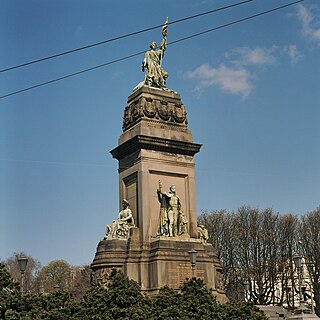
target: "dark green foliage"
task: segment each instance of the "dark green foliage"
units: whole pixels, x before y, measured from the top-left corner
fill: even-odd
[[[113,270],[110,276],[107,288],[95,287],[88,291],[80,302],[78,311],[74,319],[90,320],[99,319],[131,319],[135,320],[150,319],[149,309],[149,300],[141,294],[139,285],[134,281],[127,278],[120,271]]]
[[[221,308],[221,313],[220,318],[216,318],[219,319],[223,319],[228,320],[226,319],[241,320],[265,320],[267,319],[265,315],[256,307],[252,304],[244,302],[235,302],[231,303],[227,303],[220,306]]]
[[[20,286],[13,280],[3,264],[0,263],[0,319],[19,319],[18,317],[17,310],[19,309],[20,299]]]
[[[72,315],[76,312],[77,308],[77,302],[72,298],[70,294],[61,292],[55,292],[47,295],[41,294],[27,294],[23,296],[21,300],[21,304],[19,312],[22,319],[29,320],[50,320],[71,319]]]
[[[36,294],[29,294],[21,295],[19,285],[11,278],[4,265],[0,264],[0,319],[9,320],[54,320],[71,319],[72,314],[74,314],[77,308],[77,304],[72,298],[70,294],[61,292],[56,292],[48,295]]]
[[[12,290],[16,291],[19,290],[19,286],[11,277],[9,273],[6,269],[4,264],[0,263],[0,289],[1,291],[6,290]]]
[[[164,320],[183,320],[185,313],[181,304],[181,294],[177,291],[166,286],[161,288],[159,292],[156,296],[152,298],[152,309],[153,319]]]
[[[261,320],[267,319],[252,305],[243,303],[233,303],[221,304],[216,301],[210,290],[206,288],[202,280],[194,278],[187,280],[178,291],[167,287],[162,288],[158,294],[151,298],[146,298],[141,294],[139,285],[134,281],[127,278],[120,271],[112,270],[107,288],[99,287],[91,288],[80,301],[73,298],[71,294],[59,291],[48,294],[20,294],[19,286],[12,280],[2,264],[0,267],[0,319],[9,320],[113,320],[117,319],[126,320],[220,320],[240,319]]]
[[[218,305],[210,290],[205,287],[203,280],[194,278],[186,281],[181,289],[181,298],[184,309],[186,313],[187,319],[212,319],[218,313],[216,312]]]
[[[165,287],[160,290],[159,294],[152,298],[153,317],[149,319],[162,320],[214,320],[250,320],[266,320],[267,318],[256,308],[252,305],[247,303],[232,303],[222,304],[216,301],[210,290],[205,287],[204,282],[200,279],[193,278],[186,281],[179,291],[178,291]]]

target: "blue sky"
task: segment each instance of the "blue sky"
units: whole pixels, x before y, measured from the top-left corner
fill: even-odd
[[[203,144],[201,152],[195,156],[196,173],[197,211],[220,209],[235,210],[243,204],[264,208],[271,207],[277,212],[302,214],[319,206],[320,176],[320,135],[319,131],[320,77],[320,3],[316,0],[306,0],[300,4],[198,37],[168,47],[163,64],[169,75],[167,86],[180,93],[188,113],[189,127],[192,131],[195,142]],[[49,85],[0,100],[0,260],[20,251],[30,254],[45,264],[54,259],[64,259],[74,265],[91,263],[98,241],[103,238],[106,225],[117,216],[119,208],[117,162],[109,153],[116,145],[121,132],[123,111],[131,91],[144,78],[141,69],[143,55]],[[1,69],[163,23],[167,15],[171,21],[237,2],[228,0],[202,1],[124,1],[80,0],[30,1],[2,0],[0,4],[0,65]],[[0,96],[8,93],[147,49],[151,41],[161,41],[161,29],[132,37],[27,67],[0,74]],[[168,27],[168,42],[288,3],[281,0],[256,0],[251,3]]]

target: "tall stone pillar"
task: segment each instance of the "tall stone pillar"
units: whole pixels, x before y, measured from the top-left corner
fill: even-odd
[[[186,110],[178,93],[147,86],[142,86],[130,95],[124,113],[122,128],[123,132],[119,139],[117,147],[111,151],[112,156],[118,160],[119,184],[119,205],[125,199],[129,202],[135,226],[130,228],[128,235],[124,237],[109,236],[100,242],[93,262],[91,266],[97,282],[105,283],[108,275],[112,268],[121,269],[125,274],[139,283],[143,292],[154,295],[164,284],[176,289],[188,278],[192,277],[192,271],[188,251],[197,250],[196,276],[204,279],[207,286],[213,289],[214,294],[221,300],[225,299],[221,281],[221,267],[215,251],[211,244],[207,244],[205,237],[199,235],[196,218],[196,195],[195,190],[194,155],[200,151],[201,145],[193,142],[192,135],[188,127]],[[175,185],[176,195],[179,200],[179,212],[175,219],[176,227],[172,233],[160,231],[163,218],[161,196],[171,198],[171,185]],[[163,190],[157,192],[160,180]],[[166,210],[166,219],[171,214]]]
[[[139,235],[141,243],[150,242],[156,235],[159,222],[160,205],[157,196],[158,180],[162,181],[164,189],[168,189],[174,183],[181,202],[181,206],[188,221],[188,230],[191,237],[197,238],[194,162],[194,156],[200,149],[201,145],[193,143],[192,135],[187,126],[186,112],[179,94],[144,86],[128,97],[128,103],[125,109],[123,121],[123,134],[119,137],[119,146],[110,152],[119,162],[119,185],[120,203],[124,198],[130,202],[136,224],[139,229]]]

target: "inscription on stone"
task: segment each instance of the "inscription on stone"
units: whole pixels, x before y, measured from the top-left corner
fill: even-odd
[[[192,269],[191,264],[187,263],[188,264],[179,264],[177,267],[168,269],[169,280],[170,286],[177,288],[178,287],[184,283],[187,278],[189,279],[192,278]],[[196,277],[199,278],[204,279],[204,270],[201,270],[197,269],[195,273]]]

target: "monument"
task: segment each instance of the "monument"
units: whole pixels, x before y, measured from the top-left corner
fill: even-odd
[[[167,45],[168,18],[162,28],[163,39],[158,49],[156,43],[152,42],[142,63],[142,69],[145,73],[144,81],[138,84],[128,98],[124,112],[122,128],[123,132],[119,138],[117,147],[111,151],[112,156],[118,160],[119,186],[119,203],[122,207],[117,219],[107,226],[105,238],[99,242],[92,265],[93,279],[96,283],[105,284],[109,274],[113,268],[121,269],[125,275],[139,283],[143,292],[152,295],[165,285],[177,289],[187,278],[191,278],[194,271],[190,262],[189,251],[196,251],[195,276],[203,279],[207,286],[212,289],[218,300],[226,300],[221,281],[221,266],[213,246],[207,242],[209,234],[203,225],[197,226],[195,189],[194,156],[200,151],[201,145],[193,142],[192,134],[188,128],[186,109],[178,93],[166,87],[168,73],[163,69],[162,64]]]

